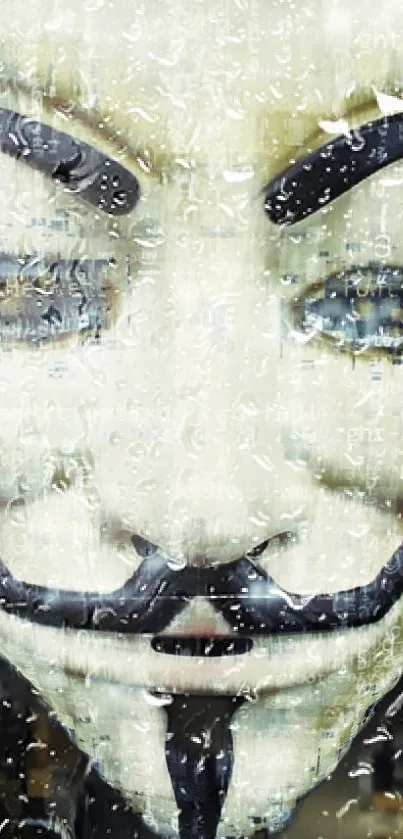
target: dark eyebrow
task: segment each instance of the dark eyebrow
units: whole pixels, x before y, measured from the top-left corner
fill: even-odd
[[[365,179],[381,169],[403,158],[403,114],[399,113],[369,122],[345,136],[340,136],[305,156],[285,170],[264,188],[265,208],[270,220],[279,225],[292,225],[315,213],[326,204],[342,195]]]
[[[95,208],[113,216],[128,214],[135,206],[140,196],[140,188],[136,177],[117,161],[85,143],[44,123],[7,109],[0,109],[0,150],[43,174],[55,182],[62,184],[65,189],[83,199]]]

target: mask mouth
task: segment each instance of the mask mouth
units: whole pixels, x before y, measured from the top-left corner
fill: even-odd
[[[178,635],[171,636],[156,636],[152,639],[151,644],[153,650],[166,655],[177,656],[222,657],[240,655],[250,652],[253,648],[253,639],[246,637],[210,636]]]

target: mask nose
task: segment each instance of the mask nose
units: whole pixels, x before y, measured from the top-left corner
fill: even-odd
[[[282,331],[282,306],[277,286],[264,276],[267,259],[267,239],[261,239],[252,208],[235,241],[202,236],[203,219],[198,218],[194,228],[175,218],[167,223],[163,257],[156,282],[140,284],[133,300],[133,317],[122,317],[115,337],[126,342],[118,378],[123,386],[112,385],[108,426],[93,429],[97,439],[96,478],[104,508],[129,530],[157,544],[162,552],[179,563],[200,565],[230,562],[305,515],[305,476],[295,470],[284,453],[284,427],[300,407],[293,395],[295,364],[281,361]]]
[[[209,567],[219,565],[224,561],[222,557],[223,553],[219,551],[214,552],[214,548],[210,545],[209,549],[202,552],[198,551],[189,551],[187,558],[180,558],[166,555],[165,558],[170,566],[175,570],[181,570],[185,565],[189,565],[199,569],[204,569],[207,577]],[[240,559],[242,555],[246,555],[249,559],[254,560],[258,558],[266,549],[271,541],[275,541],[280,544],[285,544],[290,541],[293,537],[293,532],[289,530],[276,534],[270,539],[266,539],[255,546],[250,546],[242,552],[228,558],[228,545],[226,551],[227,559]],[[135,534],[131,539],[133,546],[138,554],[142,559],[146,559],[158,553],[164,555],[159,546],[139,535]]]

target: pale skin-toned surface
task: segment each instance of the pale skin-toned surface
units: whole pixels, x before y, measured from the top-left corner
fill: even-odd
[[[283,588],[306,594],[350,588],[371,581],[402,541],[402,366],[393,366],[385,355],[363,354],[354,360],[319,341],[301,341],[287,329],[291,303],[313,284],[352,264],[402,265],[403,166],[396,163],[296,228],[279,231],[265,217],[261,190],[287,163],[342,131],[400,107],[403,12],[399,3],[388,2],[374,12],[373,3],[309,3],[233,2],[114,4],[17,1],[1,7],[7,24],[0,33],[3,70],[0,104],[51,124],[118,158],[139,180],[143,199],[128,218],[109,220],[8,158],[0,159],[0,250],[16,254],[39,252],[45,256],[114,258],[117,266],[109,271],[112,320],[97,346],[73,334],[60,343],[37,348],[9,344],[0,354],[0,554],[17,578],[55,587],[109,591],[125,583],[139,563],[129,539],[134,532],[145,536],[180,564],[230,561],[271,536],[291,529],[298,541],[262,555],[260,563]],[[237,781],[227,800],[227,832],[249,832],[249,807],[275,825],[276,812],[292,806],[296,797],[331,770],[369,705],[400,676],[402,655],[401,603],[375,627],[316,638],[270,639],[228,666],[219,661],[166,659],[150,650],[147,639],[105,638],[31,627],[0,612],[1,650],[38,686],[89,751],[94,750],[108,778],[134,798],[133,755],[162,738],[158,706],[149,711],[149,723],[122,729],[124,719],[145,717],[144,688],[257,693],[261,699],[237,714],[234,731],[244,744],[234,770]],[[204,602],[191,605],[169,630],[228,631],[225,622]],[[157,780],[166,771],[154,745],[148,808],[161,826],[168,830],[176,808],[161,801]],[[286,744],[290,754],[263,780],[256,767]],[[115,717],[108,709],[108,692],[85,674],[113,683]],[[99,754],[93,739],[103,731],[111,737],[110,754]],[[94,709],[90,735],[82,730],[80,705]],[[56,234],[50,225],[64,208],[70,227]],[[297,685],[311,678],[319,681],[295,690],[294,699],[272,689]],[[311,732],[330,729],[333,735],[319,746]],[[271,703],[285,712],[279,729]]]

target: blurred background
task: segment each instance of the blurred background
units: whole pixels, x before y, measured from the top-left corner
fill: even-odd
[[[2,698],[0,714],[0,829],[1,839],[13,837],[55,839],[56,835],[81,839],[106,839],[111,837],[149,839],[153,836],[130,810],[120,796],[109,788],[70,739],[68,734],[44,705],[39,694],[4,660],[0,659],[0,686]],[[403,837],[403,678],[392,692],[373,709],[366,725],[335,772],[299,803],[291,825],[277,836],[281,839],[350,839]],[[268,835],[263,831],[257,833],[255,839],[264,839]]]

